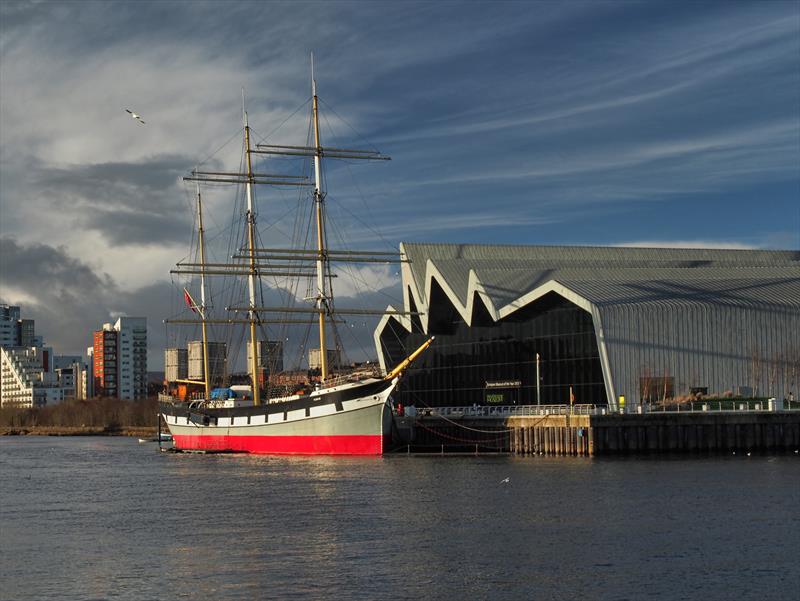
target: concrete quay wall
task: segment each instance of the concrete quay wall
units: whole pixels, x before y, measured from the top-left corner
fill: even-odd
[[[800,452],[800,411],[758,412],[716,412],[589,415],[538,415],[454,419],[437,415],[397,418],[392,443],[395,450],[411,452],[438,452],[510,453],[527,455],[576,456],[636,455],[667,453],[705,453]]]
[[[717,453],[783,451],[794,451],[800,449],[800,412],[785,412],[713,413],[622,415],[597,416],[592,418],[594,455],[668,452],[710,452]]]

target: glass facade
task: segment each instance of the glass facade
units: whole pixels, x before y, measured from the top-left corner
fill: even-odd
[[[436,335],[434,343],[414,364],[401,382],[394,399],[406,405],[443,406],[537,404],[536,375],[537,359],[539,353],[540,404],[570,404],[570,389],[575,404],[608,404],[591,314],[552,292],[498,322],[494,322],[480,299],[476,297],[473,325],[468,327],[444,293],[434,282],[430,300],[429,332],[424,334],[417,319],[411,334],[391,319],[381,335],[387,366],[396,364],[417,347],[430,335]]]

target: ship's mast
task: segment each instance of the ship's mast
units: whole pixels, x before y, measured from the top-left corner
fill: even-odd
[[[247,212],[246,217],[247,223],[249,265],[248,279],[249,297],[249,311],[248,315],[252,350],[250,368],[252,383],[253,400],[255,405],[260,404],[260,395],[258,378],[259,352],[256,326],[257,314],[253,309],[257,306],[256,299],[256,279],[257,275],[255,250],[255,223],[256,217],[253,202],[253,186],[255,178],[252,170],[250,146],[250,131],[246,111],[244,115],[245,123],[245,150],[247,166],[246,194],[247,198]]]
[[[328,375],[325,316],[328,310],[328,300],[325,288],[325,268],[326,256],[323,201],[324,203],[324,194],[321,187],[321,167],[322,147],[320,141],[318,110],[318,99],[316,91],[316,84],[313,71],[313,55],[312,58],[312,85],[313,107],[313,119],[315,146],[314,158],[315,184],[314,194],[316,211],[317,239],[317,259],[316,263],[317,275],[317,292],[316,305],[319,312],[319,331],[321,379],[326,380]]]
[[[199,309],[202,320],[202,341],[204,374],[205,398],[209,400],[211,391],[209,366],[206,314],[206,291],[205,268],[206,261],[204,243],[204,233],[202,213],[202,203],[200,191],[198,183],[197,188],[198,231],[201,270],[200,276],[201,286],[201,305]]]
[[[164,323],[183,324],[202,324],[203,331],[204,361],[206,395],[210,397],[210,380],[206,330],[207,323],[215,323],[227,325],[248,324],[250,329],[251,355],[248,370],[251,376],[254,404],[261,404],[259,380],[259,350],[257,328],[259,309],[256,303],[256,278],[265,276],[288,277],[310,277],[314,275],[310,266],[282,263],[278,265],[261,263],[256,244],[256,213],[254,203],[254,185],[312,186],[305,176],[258,173],[253,172],[251,155],[255,153],[272,154],[266,151],[251,148],[250,131],[247,114],[244,110],[244,98],[243,94],[243,112],[244,140],[247,172],[219,172],[193,170],[190,176],[184,177],[184,181],[223,183],[239,185],[245,184],[247,204],[246,218],[247,226],[247,247],[238,249],[243,255],[233,255],[237,259],[248,259],[246,267],[238,263],[206,263],[201,201],[198,189],[198,212],[199,216],[201,260],[200,264],[180,262],[170,273],[185,275],[201,275],[202,299],[200,308],[192,300],[190,305],[200,313],[201,319],[167,319]],[[205,312],[205,279],[207,275],[248,276],[249,300],[247,307],[225,308],[227,310],[248,312],[247,319],[209,319]],[[306,321],[282,320],[282,323],[309,323]],[[307,148],[307,154],[311,154],[312,148]],[[288,259],[284,254],[282,261]]]

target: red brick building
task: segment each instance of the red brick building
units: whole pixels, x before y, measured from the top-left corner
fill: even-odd
[[[93,357],[93,369],[95,392],[96,396],[117,397],[118,391],[118,373],[117,340],[118,332],[112,329],[105,329],[94,332],[93,339],[94,352]]]

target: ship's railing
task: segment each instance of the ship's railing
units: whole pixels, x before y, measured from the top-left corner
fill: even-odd
[[[329,388],[349,383],[359,382],[371,378],[378,378],[382,376],[380,369],[376,367],[375,369],[363,369],[345,374],[341,374],[333,377],[326,380],[324,387]]]
[[[171,402],[175,401],[175,397],[171,395],[162,393],[158,393],[158,401],[161,402]]]
[[[518,416],[574,415],[605,415],[608,411],[608,407],[586,404],[577,404],[573,405],[527,405],[495,406],[461,406],[416,408],[412,410],[419,416],[438,416],[450,418],[466,417],[487,418],[498,418]],[[411,414],[410,407],[405,408],[406,414]]]

